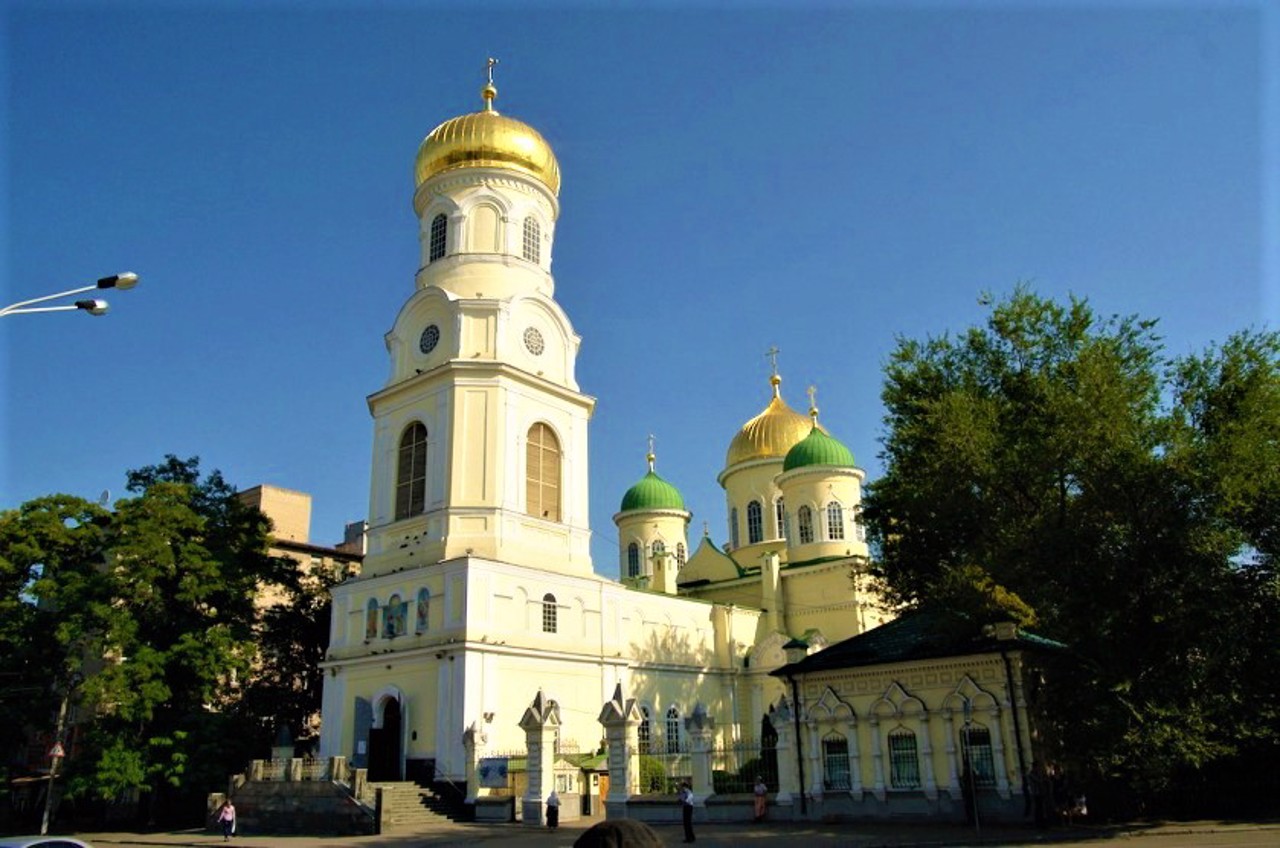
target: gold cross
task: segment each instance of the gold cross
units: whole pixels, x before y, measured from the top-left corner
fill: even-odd
[[[769,358],[771,362],[772,376],[778,376],[777,361],[777,355],[781,352],[776,346],[772,346],[766,351],[765,355]]]
[[[490,56],[487,61],[487,68],[488,84],[493,86],[493,67],[498,64],[498,60]]]

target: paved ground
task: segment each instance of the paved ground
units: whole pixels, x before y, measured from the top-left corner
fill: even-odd
[[[990,827],[977,834],[964,826],[936,825],[843,823],[837,824],[788,823],[701,825],[697,828],[698,846],[765,848],[812,848],[816,846],[845,846],[849,848],[890,848],[993,845],[1018,846],[1083,843],[1091,848],[1122,845],[1131,848],[1194,848],[1224,846],[1235,848],[1280,848],[1280,822],[1231,823],[1204,821],[1185,823],[1157,823],[1078,827],[1040,832],[1024,827]],[[568,848],[594,820],[567,823],[555,832],[519,825],[442,824],[421,832],[361,837],[304,837],[239,835],[230,842],[236,848],[413,848],[420,846],[516,845],[520,848]],[[215,846],[223,843],[222,836],[202,830],[147,834],[127,833],[91,833],[78,835],[99,848],[170,848],[174,846]],[[678,824],[654,826],[668,846],[682,844],[682,833]]]

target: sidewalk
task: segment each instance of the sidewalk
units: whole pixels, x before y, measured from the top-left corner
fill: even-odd
[[[1128,842],[1140,837],[1140,846],[1154,846],[1166,841],[1195,844],[1194,834],[1265,834],[1261,842],[1280,845],[1280,822],[1227,823],[1227,822],[1135,823],[1110,826],[1081,826],[1041,831],[1022,826],[990,826],[978,834],[962,825],[852,822],[831,824],[791,822],[765,823],[703,824],[696,827],[697,845],[721,848],[744,845],[753,848],[810,848],[814,846],[841,846],[845,848],[934,848],[983,845],[1022,846],[1088,842],[1097,844],[1119,839]],[[422,831],[358,837],[281,836],[242,834],[227,843],[238,848],[417,848],[421,846],[517,845],[521,848],[567,848],[598,818],[567,823],[555,832],[516,824],[497,825],[444,823]],[[171,848],[177,846],[207,848],[225,843],[219,834],[202,830],[150,833],[90,833],[77,835],[97,848]],[[669,846],[683,843],[679,824],[653,826]]]

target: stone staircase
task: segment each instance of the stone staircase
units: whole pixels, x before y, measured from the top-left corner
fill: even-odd
[[[436,784],[431,787],[425,787],[410,781],[371,783],[367,785],[367,794],[376,808],[377,790],[382,789],[382,804],[380,824],[381,832],[409,832],[426,829],[446,821],[462,821],[467,819],[467,807],[462,803],[463,797],[449,784]]]

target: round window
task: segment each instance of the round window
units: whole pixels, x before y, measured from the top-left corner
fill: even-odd
[[[535,356],[539,355],[544,351],[545,347],[544,339],[540,331],[533,327],[529,327],[524,332],[524,343],[528,351]]]
[[[438,344],[440,336],[440,332],[437,325],[431,324],[424,329],[421,335],[419,344],[420,350],[423,354],[428,354],[432,352]]]

